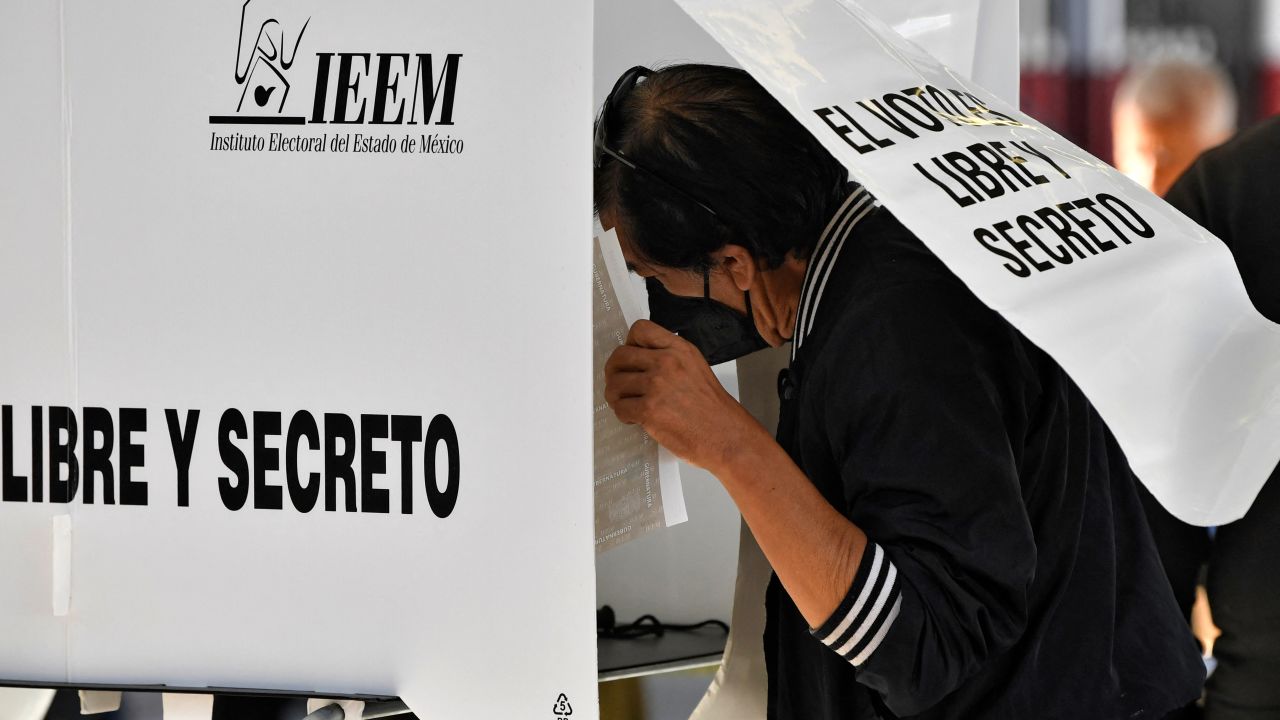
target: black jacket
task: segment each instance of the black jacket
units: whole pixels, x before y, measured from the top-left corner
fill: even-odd
[[[1250,298],[1260,313],[1274,322],[1280,322],[1280,230],[1271,216],[1280,206],[1280,117],[1274,117],[1242,133],[1227,143],[1203,153],[1166,194],[1166,200],[1221,239],[1232,252]]]
[[[886,210],[869,208],[859,222],[832,225],[810,262],[800,321],[792,365],[780,379],[779,441],[830,503],[866,532],[871,542],[845,602],[822,628],[810,629],[775,577],[768,592],[765,650],[769,673],[769,717],[790,720],[850,720],[899,717],[1030,720],[1141,720],[1161,717],[1197,698],[1204,674],[1196,644],[1177,608],[1152,543],[1127,460],[1093,407],[1057,364],[979,300]]]

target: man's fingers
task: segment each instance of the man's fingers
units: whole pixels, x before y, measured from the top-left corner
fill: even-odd
[[[621,372],[608,375],[606,379],[605,400],[612,405],[619,400],[628,398],[645,396],[651,379],[645,373],[629,372]]]
[[[651,369],[656,366],[658,352],[654,350],[630,345],[624,345],[616,348],[606,363],[605,369],[606,373],[628,372],[643,372]]]
[[[659,325],[649,320],[640,320],[631,326],[627,339],[627,345],[656,349],[668,348],[676,344],[679,339],[678,336]]]
[[[625,424],[639,424],[644,420],[643,416],[644,408],[647,407],[645,398],[639,397],[632,398],[623,398],[609,404],[619,420]]]

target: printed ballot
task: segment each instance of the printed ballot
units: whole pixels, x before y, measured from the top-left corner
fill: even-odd
[[[598,230],[593,245],[593,289],[594,480],[596,536],[595,544],[598,553],[625,543],[654,530],[684,522],[687,518],[677,460],[638,426],[622,424],[604,399],[604,367],[612,351],[624,343],[631,324],[645,316],[644,307],[635,286],[627,275],[615,232]]]

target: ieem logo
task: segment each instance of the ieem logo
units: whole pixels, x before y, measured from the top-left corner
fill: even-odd
[[[268,0],[246,0],[242,6],[236,53],[234,79],[241,89],[236,115],[210,116],[211,124],[303,124],[306,118],[282,116],[291,86],[286,76],[293,65],[310,18],[289,18],[281,3]]]
[[[454,103],[461,53],[448,53],[441,62],[430,53],[316,52],[315,84],[310,116],[284,114],[292,85],[288,80],[311,17],[290,16],[284,3],[267,0],[246,0],[242,6],[234,78],[241,89],[235,114],[209,116],[210,124],[300,125],[304,124],[453,125]]]
[[[413,62],[407,53],[317,53],[319,61],[311,123],[338,123],[357,124],[366,122],[366,102],[371,96],[372,106],[367,122],[373,124],[431,124],[434,111],[439,102],[439,119],[434,122],[438,125],[451,125],[460,52],[446,55],[436,82],[432,82],[433,58],[431,54],[415,54]],[[338,60],[334,99],[331,114],[326,121],[326,103],[332,59],[336,56]],[[405,117],[405,97],[399,82],[409,77],[410,67],[414,68],[412,93],[407,121]],[[372,95],[361,96],[360,81],[362,77],[375,77]],[[388,117],[388,108],[396,110],[394,117]],[[375,58],[371,69],[371,57]]]

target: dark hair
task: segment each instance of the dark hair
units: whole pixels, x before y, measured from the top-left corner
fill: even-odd
[[[772,267],[780,265],[789,251],[803,258],[809,255],[829,217],[847,194],[847,172],[797,120],[744,70],[713,65],[687,64],[658,69],[643,79],[610,110],[607,144],[692,197],[687,196],[607,155],[594,172],[595,212],[611,214],[626,228],[630,242],[645,260],[664,267],[699,270],[711,267],[710,254],[729,243],[741,245]],[[698,200],[714,209],[714,215],[698,205]]]

